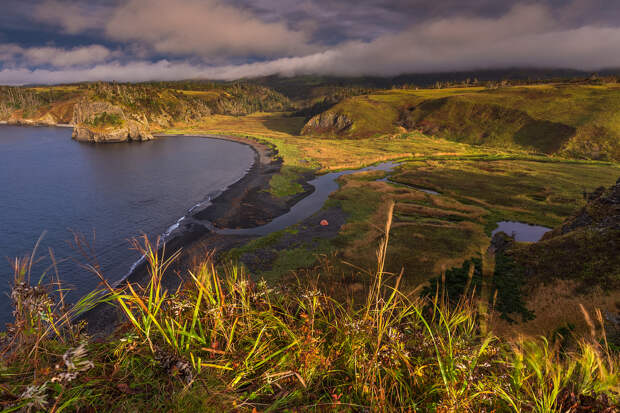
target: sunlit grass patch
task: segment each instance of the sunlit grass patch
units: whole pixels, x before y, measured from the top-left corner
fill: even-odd
[[[283,166],[279,174],[273,176],[270,181],[270,188],[269,190],[274,196],[279,197],[292,196],[304,191],[303,187],[298,181],[304,177],[301,174],[302,171],[298,168]]]
[[[528,222],[542,225],[553,226],[558,224],[578,207],[585,204],[584,191],[590,191],[599,186],[607,186],[614,182],[620,170],[616,165],[596,165],[553,162],[511,161],[436,161],[406,163],[392,179],[400,182],[437,189],[444,195],[462,202],[477,204],[483,208],[491,209],[500,213],[507,219],[524,219]]]

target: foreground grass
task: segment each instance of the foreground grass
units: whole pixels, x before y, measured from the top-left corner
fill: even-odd
[[[603,342],[577,338],[568,349],[543,339],[500,340],[492,334],[493,310],[473,291],[453,306],[439,290],[433,299],[421,299],[398,289],[403,275],[394,276],[384,271],[392,222],[390,213],[377,254],[376,268],[369,272],[369,285],[365,299],[344,305],[319,290],[313,280],[332,271],[322,267],[293,283],[273,288],[263,282],[256,283],[239,266],[215,267],[209,257],[187,274],[187,283],[177,291],[164,291],[161,280],[174,255],[165,260],[146,240],[141,247],[150,265],[152,280],[146,287],[130,286],[123,290],[109,288],[105,300],[116,302],[127,320],[112,337],[92,339],[64,311],[62,301],[54,301],[43,286],[31,286],[28,279],[29,260],[18,261],[12,299],[16,306],[16,320],[3,337],[0,388],[0,402],[5,411],[219,411],[327,410],[358,411],[512,411],[557,412],[578,409],[612,412],[620,389],[618,356],[611,353]],[[485,275],[494,266],[491,254],[484,259]],[[74,307],[74,312],[87,308],[92,299]]]

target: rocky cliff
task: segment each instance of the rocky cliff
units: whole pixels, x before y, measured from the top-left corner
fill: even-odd
[[[543,239],[552,239],[575,231],[584,230],[596,231],[600,233],[604,233],[612,231],[620,231],[620,177],[615,185],[609,188],[601,187],[589,194],[585,194],[588,199],[588,203],[572,217],[566,220],[561,226],[546,234]]]
[[[156,82],[138,85],[99,82],[86,84],[58,86],[46,88],[12,87],[0,86],[0,123],[27,125],[71,125],[75,127],[73,138],[80,141],[105,142],[143,141],[153,139],[150,131],[162,130],[177,124],[189,125],[215,114],[234,115],[239,116],[262,111],[286,111],[292,108],[291,102],[284,96],[268,88],[241,82],[218,84],[213,82]]]
[[[94,101],[83,99],[74,105],[72,122],[74,129],[72,137],[77,141],[101,143],[123,142],[130,141],[143,141],[152,140],[153,137],[149,131],[148,121],[144,118],[140,119],[132,119],[127,116],[121,107],[102,101]]]
[[[337,134],[347,130],[353,123],[346,115],[328,111],[315,116],[310,119],[302,129],[302,134],[306,135],[309,134],[331,134],[329,133]]]
[[[496,250],[511,260],[511,280],[516,278],[524,282],[521,292],[526,298],[525,306],[537,317],[517,329],[519,333],[539,334],[542,330],[554,335],[560,328],[566,331],[591,331],[579,306],[584,306],[591,315],[600,310],[600,323],[604,326],[608,342],[620,347],[620,178],[611,188],[600,188],[590,194],[588,204],[552,231],[547,233],[541,241],[529,244],[516,242],[505,234],[499,232],[491,241]]]

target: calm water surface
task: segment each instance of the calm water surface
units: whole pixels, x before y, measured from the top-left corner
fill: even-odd
[[[74,290],[73,297],[89,292],[97,283],[94,277],[77,265],[85,260],[67,244],[72,236],[70,229],[80,232],[92,241],[92,245],[107,278],[114,282],[121,279],[139,256],[129,249],[128,239],[144,233],[152,237],[162,234],[192,207],[240,179],[255,160],[251,147],[222,140],[185,137],[172,137],[141,143],[103,144],[98,145],[79,143],[70,139],[72,129],[0,126],[0,296],[0,331],[10,318],[11,307],[7,295],[12,272],[8,259],[30,253],[37,239],[45,231],[38,255],[44,257],[37,267],[36,278],[50,263],[46,250],[53,248],[62,280]]]
[[[503,232],[510,236],[514,236],[515,240],[521,242],[536,242],[540,240],[546,232],[552,231],[550,228],[513,221],[501,221],[497,223],[497,228],[491,233],[494,235],[499,232]]]

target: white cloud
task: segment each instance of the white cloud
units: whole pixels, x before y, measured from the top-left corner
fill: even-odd
[[[66,67],[78,65],[83,65],[96,63],[104,61],[116,54],[105,47],[98,45],[92,45],[84,47],[77,47],[70,49],[63,49],[52,47],[39,47],[24,49],[23,55],[27,61],[34,65],[45,64],[50,64],[57,67]]]
[[[620,67],[620,54],[617,49],[620,42],[620,27],[584,26],[572,29],[562,29],[547,8],[535,5],[515,6],[508,14],[497,18],[461,17],[436,20],[413,26],[399,33],[381,36],[370,42],[354,41],[339,45],[326,52],[318,53],[303,57],[279,59],[268,62],[225,68],[231,77],[250,76],[257,74],[279,73],[287,75],[316,73],[342,75],[393,75],[402,73],[468,70],[511,67],[568,68],[591,70],[609,67]]]
[[[142,61],[123,63],[115,62],[100,64],[89,68],[79,67],[56,70],[45,69],[11,68],[0,70],[0,84],[18,85],[25,84],[49,84],[70,83],[78,81],[95,81],[102,80],[126,82],[153,80],[169,80],[202,77],[207,77],[211,72],[206,69],[186,63],[173,63],[166,60],[155,62]]]
[[[128,43],[148,48],[155,54],[174,56],[197,56],[208,59],[219,59],[223,56],[231,57],[264,56],[281,56],[296,55],[317,49],[309,45],[307,35],[303,32],[289,29],[285,22],[265,22],[249,11],[229,5],[225,1],[213,0],[128,0],[115,7],[100,8],[96,13],[83,5],[57,0],[49,0],[37,8],[35,15],[39,20],[58,25],[71,34],[89,30],[99,30],[110,40]]]
[[[90,1],[80,2],[75,2],[64,0],[46,0],[36,7],[32,8],[31,12],[33,17],[42,22],[50,23],[61,27],[68,33],[75,34],[102,27],[108,19],[111,11],[110,7],[100,6],[95,2]]]
[[[125,63],[108,61],[89,67],[42,70],[22,68],[0,70],[0,84],[52,83],[101,80],[134,81],[159,79],[164,80],[192,78],[233,79],[274,74],[387,75],[416,72],[451,71],[512,67],[567,68],[594,70],[607,67],[620,67],[620,54],[617,49],[620,42],[620,28],[589,25],[573,28],[563,28],[548,8],[538,5],[515,6],[505,15],[497,18],[461,17],[434,20],[412,26],[399,33],[380,36],[370,42],[354,41],[341,44],[330,49],[300,56],[277,58],[267,61],[245,64],[212,65],[194,64],[184,61],[161,60],[156,62],[135,59]],[[4,52],[0,46],[0,56],[16,52],[9,47]],[[238,42],[238,52],[245,50],[241,40],[237,39],[231,43]],[[162,38],[173,38],[178,35],[174,33]],[[182,0],[193,4],[195,0]],[[164,45],[173,45],[164,41]]]
[[[26,48],[13,44],[0,44],[0,60],[6,65],[24,64],[31,66],[49,65],[60,68],[85,65],[90,65],[103,62],[118,55],[118,52],[114,52],[103,46],[97,45],[93,45],[66,49],[54,47],[36,47]]]

